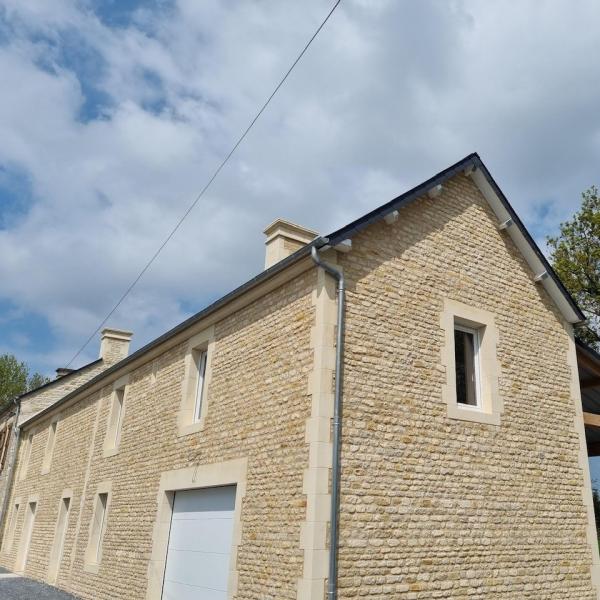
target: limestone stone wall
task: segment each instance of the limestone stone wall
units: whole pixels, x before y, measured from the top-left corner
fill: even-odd
[[[579,440],[575,426],[576,400],[571,392],[572,373],[568,362],[569,336],[561,317],[507,236],[497,230],[495,217],[470,180],[460,175],[446,184],[441,197],[423,199],[401,210],[396,224],[376,223],[354,238],[352,252],[339,256],[348,284],[341,521],[340,598],[490,600],[589,600],[598,598],[590,576],[592,553],[586,534],[588,516],[583,501],[584,473],[579,462]],[[498,332],[499,390],[504,406],[500,426],[450,419],[441,392],[447,377],[440,362],[444,337],[439,323],[445,297],[493,312]]]
[[[21,411],[19,417],[19,424],[23,423],[32,417],[91,379],[109,366],[103,360],[95,362],[44,387],[37,391],[33,391],[21,400]],[[14,429],[6,453],[5,459],[0,472],[0,507],[4,507],[4,499],[9,484],[10,468],[16,448]],[[0,420],[14,421],[15,407],[10,407],[3,414]]]
[[[441,196],[422,199],[402,209],[395,224],[375,223],[354,237],[351,252],[337,255],[348,285],[341,490],[340,599],[461,600],[599,600],[591,577],[592,553],[585,464],[581,454],[581,431],[570,330],[507,236],[497,229],[495,217],[469,178],[459,175],[445,184]],[[73,497],[58,585],[86,599],[146,599],[162,473],[243,459],[247,465],[237,557],[237,600],[323,600],[327,561],[328,498],[335,320],[335,292],[331,281],[312,268],[213,325],[207,410],[202,428],[182,436],[177,414],[182,400],[187,340],[129,373],[120,447],[113,456],[103,452],[113,383],[62,411],[50,473],[40,474],[50,419],[37,423],[27,477],[17,481],[9,503],[22,502],[12,546],[10,542],[11,512],[6,522],[0,564],[13,569],[23,526],[24,503],[38,496],[38,509],[26,575],[45,580],[61,494],[70,489]],[[448,299],[493,315],[501,410],[493,425],[451,418],[441,387],[448,382],[442,356],[445,340],[440,318]],[[86,567],[85,556],[95,493],[99,487],[112,490],[101,563],[97,569]],[[27,449],[21,444],[19,464]]]
[[[50,419],[37,424],[27,478],[16,482],[10,506],[20,497],[22,505],[34,494],[40,494],[26,576],[46,580],[61,493],[68,488],[73,492],[65,549],[56,585],[86,599],[145,599],[153,530],[157,514],[157,493],[162,472],[247,457],[247,478],[242,510],[241,540],[237,557],[239,568],[238,599],[295,599],[297,582],[303,570],[303,552],[300,546],[300,527],[306,516],[306,499],[303,489],[303,473],[309,459],[305,431],[310,409],[307,380],[314,359],[309,336],[314,323],[313,294],[317,270],[312,269],[215,325],[208,409],[203,431],[178,437],[177,415],[181,403],[186,342],[130,373],[119,450],[114,456],[102,456],[113,385],[62,411],[50,474],[40,475]],[[108,481],[112,491],[99,569],[95,573],[86,568],[85,556],[96,489]],[[0,564],[13,568],[23,523],[22,508],[11,549],[1,548]],[[21,444],[19,463],[25,449]]]

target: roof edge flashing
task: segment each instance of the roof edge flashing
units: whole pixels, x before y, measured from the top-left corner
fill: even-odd
[[[572,324],[578,324],[585,320],[585,317],[568,292],[536,244],[483,163],[478,159],[480,163],[477,169],[470,174],[472,179],[494,212],[500,224],[509,223],[511,225],[502,229],[511,239],[526,261],[533,273],[534,280],[545,288],[567,321]],[[537,279],[539,275],[544,273],[546,275]]]

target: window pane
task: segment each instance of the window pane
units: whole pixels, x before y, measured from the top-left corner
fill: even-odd
[[[194,416],[195,421],[199,421],[201,413],[203,396],[204,394],[204,384],[206,367],[207,355],[206,351],[198,352],[196,365],[197,367],[197,383]]]
[[[100,493],[98,496],[97,507],[95,516],[93,536],[94,536],[95,552],[94,562],[98,562],[102,540],[102,536],[105,519],[108,495],[107,493]]]
[[[123,411],[124,395],[125,390],[123,388],[117,390],[115,396],[115,403],[114,408],[115,412],[114,421],[114,429],[115,427],[113,444],[115,448],[119,445],[120,441],[122,422]]]
[[[474,334],[466,331],[455,329],[454,335],[455,339],[456,390],[457,398],[458,403],[476,406],[477,405],[475,365],[475,339]]]

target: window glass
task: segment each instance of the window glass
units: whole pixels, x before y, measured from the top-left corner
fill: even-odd
[[[108,497],[108,493],[100,493],[97,498],[97,502],[93,526],[92,535],[93,561],[98,562],[100,556],[100,552],[105,521]]]
[[[117,389],[115,395],[115,402],[114,409],[116,412],[114,419],[115,422],[114,427],[115,427],[113,444],[115,448],[119,445],[121,433],[123,412],[123,408],[125,389]]]
[[[207,355],[207,351],[201,351],[196,353],[197,381],[194,414],[194,420],[199,422],[201,414],[204,391],[205,374],[206,370]]]
[[[26,439],[24,451],[23,456],[23,460],[22,465],[20,471],[20,479],[22,480],[26,477],[28,468],[28,464],[30,459],[32,447],[33,433],[30,433]]]
[[[454,332],[455,352],[456,388],[457,403],[461,404],[474,406],[478,406],[477,375],[477,331],[457,327]]]
[[[56,437],[57,421],[53,421],[49,427],[48,438],[44,457],[43,466],[43,470],[49,470],[51,464],[54,448]]]

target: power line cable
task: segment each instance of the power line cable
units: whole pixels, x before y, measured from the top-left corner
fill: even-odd
[[[285,74],[250,123],[237,140],[229,152],[218,166],[200,192],[156,251],[99,325],[72,358],[66,366],[67,368],[71,365],[103,327],[133,289],[175,234],[202,197],[212,184],[231,157],[246,137],[255,124],[306,52],[335,11],[342,0],[337,0],[325,18],[310,38]]]

